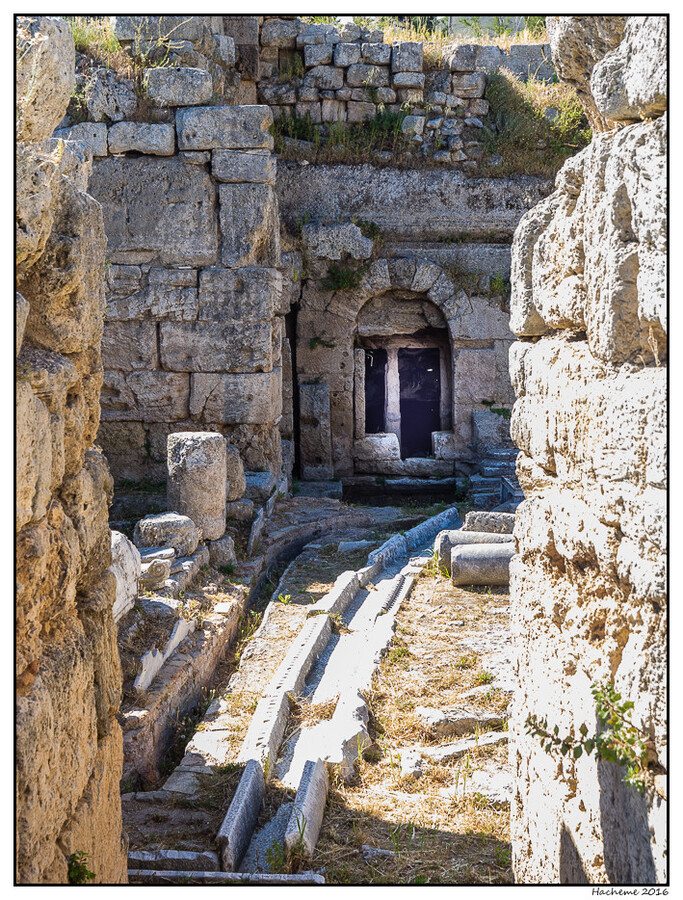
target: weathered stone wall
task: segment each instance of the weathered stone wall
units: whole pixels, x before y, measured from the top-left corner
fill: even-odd
[[[115,578],[112,572],[107,508],[113,485],[104,457],[93,444],[98,426],[102,368],[100,352],[104,307],[104,233],[101,207],[86,191],[91,163],[89,155],[68,149],[49,138],[65,111],[74,82],[74,44],[66,23],[59,18],[19,18],[17,25],[17,188],[16,481],[16,677],[16,744],[17,880],[21,883],[67,883],[69,855],[83,851],[96,882],[126,882],[126,840],[122,833],[119,787],[122,765],[121,729],[116,719],[120,701],[121,674],[112,609],[115,598]]]
[[[102,348],[105,370],[99,439],[117,478],[164,480],[167,434],[177,431],[218,430],[237,446],[248,469],[280,471],[281,451],[277,421],[281,413],[281,353],[283,332],[278,212],[273,186],[276,169],[268,127],[273,118],[268,107],[177,107],[173,124],[123,122],[103,127],[111,148],[113,132],[119,136],[113,152],[96,160],[91,185],[94,196],[102,203],[107,241],[107,306]],[[170,155],[161,155],[145,137],[158,128],[170,129]],[[175,76],[182,80],[190,70],[175,69]],[[121,144],[121,129],[128,129],[128,143]]]
[[[300,456],[304,477],[319,478],[366,472],[389,475],[442,476],[475,472],[484,445],[501,446],[506,436],[476,429],[476,415],[499,420],[482,401],[493,401],[497,408],[510,406],[514,398],[508,374],[508,351],[512,342],[507,299],[511,236],[522,215],[549,191],[550,183],[535,177],[471,179],[457,172],[378,169],[372,166],[305,166],[280,162],[277,189],[287,251],[283,256],[285,293],[297,312],[296,371],[301,399]],[[431,327],[440,331],[443,342],[442,400],[447,401],[432,459],[396,459],[397,448],[380,435],[367,438],[364,431],[363,380],[364,351],[357,352],[364,338],[397,339],[405,346]],[[352,286],[335,288],[329,273],[337,268],[356,278]]]
[[[510,370],[517,398],[510,430],[521,452],[516,468],[526,499],[518,509],[515,535],[519,552],[511,567],[512,623],[520,677],[510,724],[515,789],[511,825],[515,877],[521,883],[661,883],[666,877],[666,543],[666,47],[666,18],[636,17],[551,19],[548,32],[563,39],[552,51],[561,74],[573,65],[572,78],[589,86],[595,115],[612,126],[566,164],[557,177],[555,192],[523,217],[513,241],[511,326],[521,340],[512,347]],[[607,680],[634,705],[633,721],[650,738],[652,773],[642,795],[622,781],[624,769],[592,756],[553,758],[524,730],[527,714],[534,714],[578,740],[582,723],[594,734],[596,717],[591,685]],[[579,72],[578,53],[569,61],[560,44],[575,52],[579,39],[585,71]]]

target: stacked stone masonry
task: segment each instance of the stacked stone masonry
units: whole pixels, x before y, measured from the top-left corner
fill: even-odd
[[[121,672],[112,610],[117,599],[117,580],[112,565],[108,510],[113,484],[104,455],[94,446],[99,421],[102,372],[100,348],[103,327],[105,239],[101,207],[86,190],[90,171],[89,155],[63,147],[49,137],[64,115],[74,83],[74,43],[65,21],[49,17],[18,17],[17,158],[16,432],[16,793],[17,841],[16,878],[18,883],[67,883],[71,854],[85,853],[96,883],[125,883],[127,840],[122,832],[119,787],[122,765],[122,735],[117,719],[121,692]]]
[[[520,338],[509,354],[511,375],[517,397],[510,430],[521,452],[516,469],[527,500],[518,508],[515,531],[518,553],[511,565],[511,605],[519,684],[510,725],[515,794],[511,809],[514,877],[521,883],[663,884],[667,878],[666,787],[667,753],[666,708],[666,359],[666,18],[657,16],[548,18],[557,68],[588,89],[594,118],[608,124],[585,149],[567,162],[556,178],[556,191],[523,217],[513,241],[511,326]],[[593,733],[596,713],[590,685],[609,681],[633,707],[633,721],[649,738],[652,776],[642,794],[623,782],[624,768],[590,757],[555,759],[525,729],[526,716],[533,713],[575,737],[584,722]]]

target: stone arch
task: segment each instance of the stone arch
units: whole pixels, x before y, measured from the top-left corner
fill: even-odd
[[[480,308],[437,261],[417,255],[401,257],[380,257],[360,268],[362,273],[357,286],[346,290],[325,291],[323,278],[309,279],[303,289],[297,324],[297,371],[300,395],[300,444],[302,477],[321,479],[352,474],[356,468],[358,453],[362,448],[357,445],[359,431],[354,400],[357,359],[354,354],[359,317],[367,305],[390,293],[400,296],[418,298],[436,308],[443,318],[451,350],[472,344],[479,350],[489,350],[493,337],[511,340],[506,313],[499,315],[492,334],[481,332],[488,300],[481,298]],[[457,352],[451,352],[449,369],[451,426],[438,451],[442,465],[422,463],[407,467],[414,474],[452,474],[456,455],[467,452],[470,436],[463,424],[464,419],[471,416],[471,406],[460,408],[458,387]],[[399,463],[385,466],[385,474],[398,474],[408,471],[399,459]]]

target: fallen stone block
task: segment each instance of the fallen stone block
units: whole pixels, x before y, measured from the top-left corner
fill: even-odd
[[[133,541],[139,548],[150,547],[169,546],[173,548],[180,557],[187,557],[194,553],[201,538],[201,534],[193,521],[188,517],[175,512],[145,516],[135,524]]]
[[[179,512],[190,517],[201,531],[205,539],[216,541],[224,534],[226,518],[227,475],[226,440],[221,434],[205,432],[177,432],[169,435],[167,441],[168,489],[168,504]]]
[[[231,501],[226,504],[226,515],[227,521],[249,521],[254,517],[255,507],[253,500],[241,499],[242,500]]]
[[[478,747],[490,746],[508,742],[508,732],[490,732],[471,738],[463,739],[436,747],[425,747],[419,748],[422,755],[435,762],[440,764],[454,761],[464,756],[472,750]]]
[[[315,763],[311,760],[306,762],[296,795],[292,812],[284,836],[284,846],[289,851],[296,849],[302,851],[306,857],[312,858],[322,823],[329,786],[327,768],[323,760],[319,759]]]
[[[248,760],[235,794],[216,837],[216,841],[220,849],[222,868],[228,872],[233,872],[239,865],[249,844],[265,793],[265,780],[260,761]]]
[[[135,604],[138,592],[138,582],[141,570],[141,555],[133,543],[120,532],[111,531],[111,543],[112,563],[110,568],[116,579],[116,595],[113,608],[113,614],[115,622],[124,616]]]
[[[454,585],[479,585],[504,586],[509,584],[509,570],[510,562],[516,551],[513,541],[496,544],[481,544],[459,545],[454,547],[451,552],[451,579]]]
[[[509,513],[492,512],[480,511],[471,511],[466,514],[464,525],[462,527],[464,531],[471,531],[492,532],[504,534],[512,534],[515,521],[515,513]]]
[[[246,499],[257,501],[264,501],[268,499],[275,488],[276,482],[275,476],[269,472],[248,472],[244,472],[246,484],[244,495]]]
[[[139,579],[139,585],[141,589],[150,590],[162,586],[170,576],[172,564],[171,560],[165,559],[152,559],[141,564]]]
[[[128,853],[128,867],[140,869],[177,870],[210,871],[219,871],[219,859],[217,854],[211,851],[198,852],[194,851],[162,850],[151,851],[135,850]]]
[[[439,569],[445,569],[450,575],[451,569],[451,552],[455,546],[475,544],[512,543],[513,535],[490,532],[459,530],[444,530],[438,534],[434,543]]]
[[[195,631],[195,620],[179,619],[174,628],[170,638],[162,652],[155,647],[143,655],[140,662],[141,669],[134,682],[134,689],[141,692],[147,690],[156,677],[165,662],[188,635]]]
[[[211,565],[215,568],[220,568],[228,566],[236,562],[236,556],[234,542],[233,538],[229,535],[224,535],[220,539],[208,542],[209,557]]]

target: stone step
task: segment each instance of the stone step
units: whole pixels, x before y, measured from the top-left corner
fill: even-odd
[[[163,849],[154,851],[129,851],[128,856],[128,864],[130,869],[149,869],[179,871],[220,871],[218,855],[212,851],[184,851]]]

